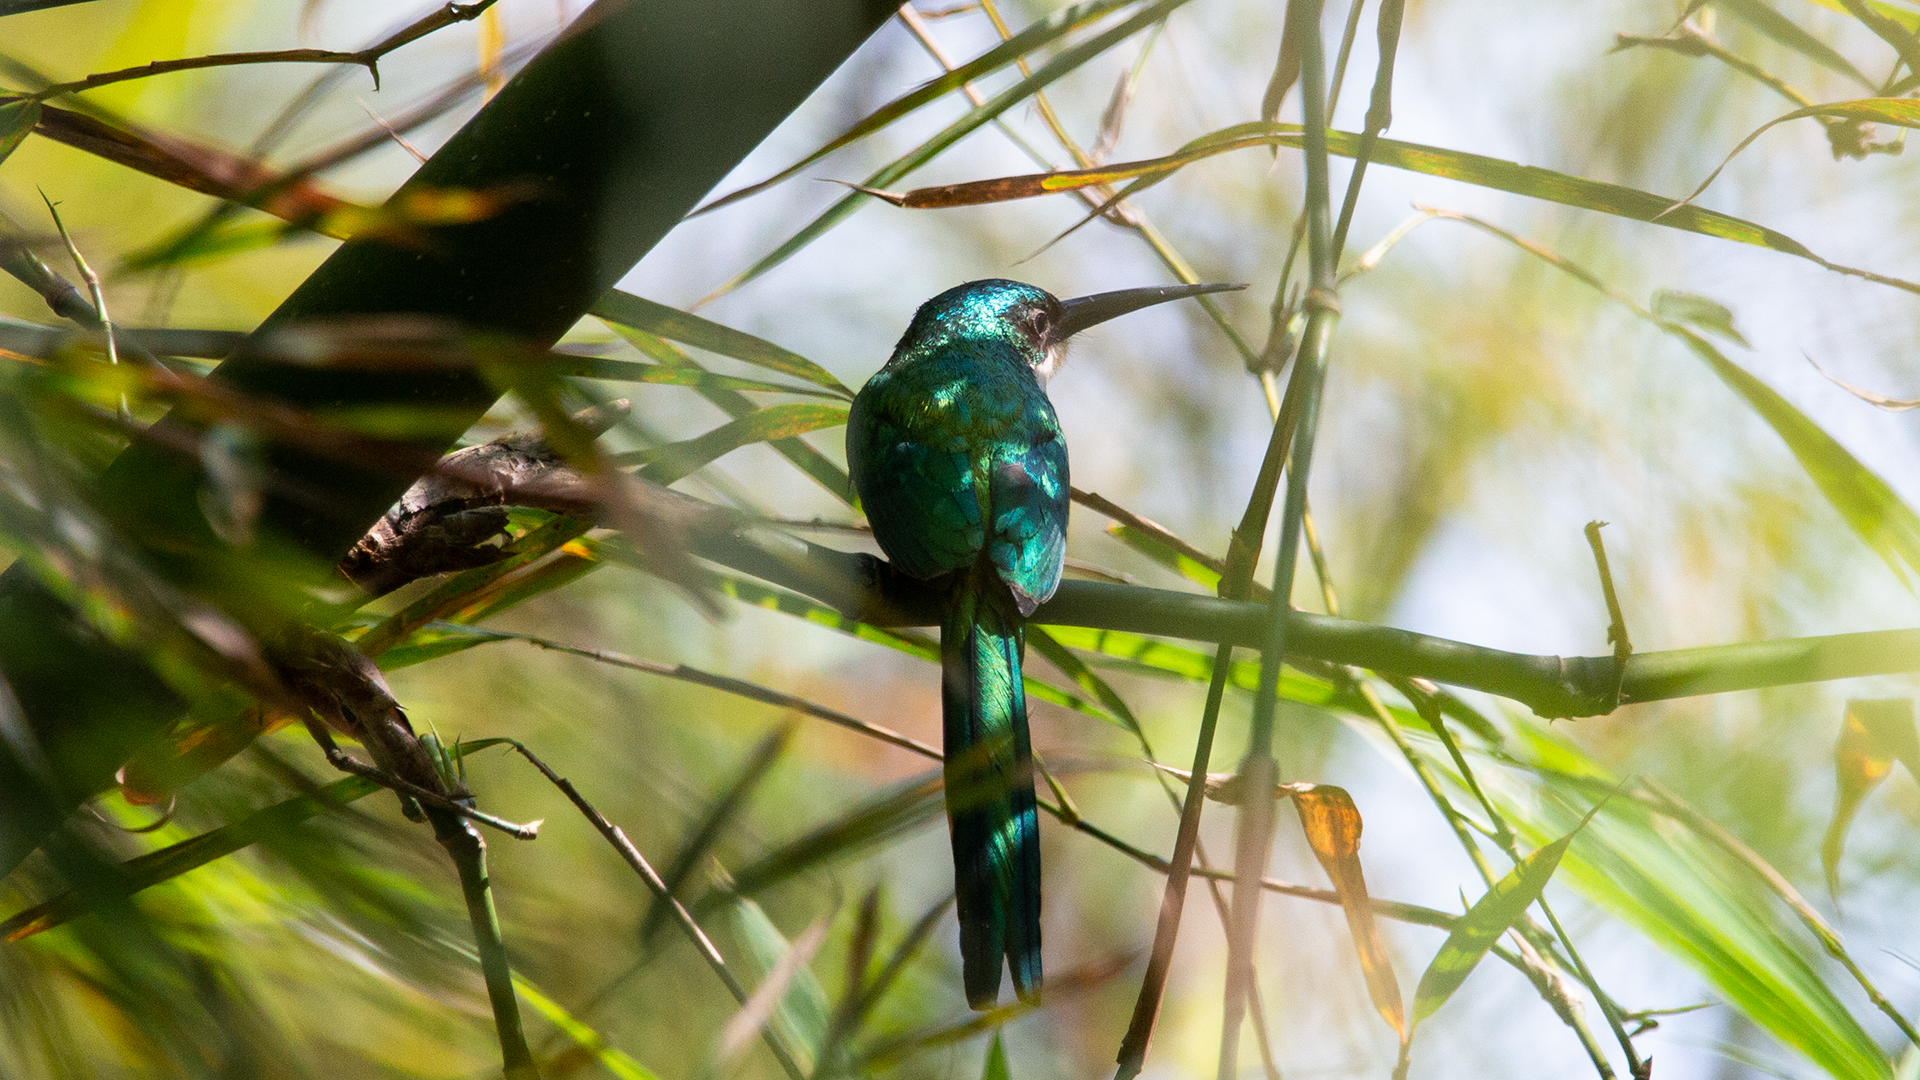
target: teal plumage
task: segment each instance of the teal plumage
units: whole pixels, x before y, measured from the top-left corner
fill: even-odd
[[[1041,382],[1049,351],[1040,329],[1058,316],[1059,301],[1035,287],[994,280],[952,289],[922,306],[887,366],[864,387],[853,405],[848,428],[848,464],[878,541],[898,569],[917,578],[943,580],[942,660],[946,780],[965,984],[970,1004],[988,1008],[997,998],[1004,957],[1020,997],[1033,997],[1040,984],[1040,857],[1022,672],[1024,618],[1053,593],[1062,575],[1068,507],[1068,457],[1057,418]]]
[[[1080,329],[1149,304],[1238,286],[1205,285],[1127,290],[1063,301],[1031,285],[996,279],[959,285],[922,305],[886,365],[859,391],[846,428],[849,470],[879,545],[900,572],[931,582],[942,596],[942,694],[946,790],[966,994],[974,1008],[990,1008],[997,999],[1004,960],[1020,998],[1036,999],[1041,982],[1039,839],[1022,671],[1025,619],[1055,592],[1063,571],[1070,495],[1067,448],[1045,386],[1069,337]]]

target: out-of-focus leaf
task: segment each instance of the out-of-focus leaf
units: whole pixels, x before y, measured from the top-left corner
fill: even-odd
[[[1295,20],[1289,17],[1283,19],[1283,30],[1276,63],[1263,96],[1260,118],[1271,123],[1277,119],[1286,96],[1300,76],[1301,58]]]
[[[1835,265],[1786,235],[1757,224],[1634,189],[1480,155],[1380,138],[1375,141],[1371,162],[1543,200],[1770,249],[1807,259],[1832,269],[1918,292],[1920,285]],[[1301,147],[1303,139],[1298,125],[1251,122],[1203,136],[1165,157],[1092,169],[1009,177],[922,189],[892,197],[900,206],[923,207],[966,205],[1037,196],[1132,179],[1134,183],[1116,197],[1123,198],[1165,178],[1185,165],[1230,151],[1263,146]],[[1349,132],[1328,131],[1328,152],[1349,158],[1357,152],[1363,137]]]
[[[774,1032],[802,1068],[810,1071],[820,1052],[829,1022],[829,1006],[824,989],[808,964],[824,940],[831,917],[824,917],[807,928],[796,942],[789,942],[754,900],[742,898],[733,905],[733,927],[761,983],[721,1033],[718,1059],[723,1065],[735,1059],[762,1027],[771,1022]]]
[[[1430,1016],[1454,993],[1496,940],[1505,933],[1540,895],[1581,825],[1575,830],[1527,856],[1480,898],[1457,924],[1421,978],[1415,993],[1413,1016],[1415,1026]]]
[[[691,387],[698,389],[711,389],[839,398],[839,393],[819,388],[721,375],[690,366],[642,363],[595,357],[582,357],[572,363],[562,362],[556,365],[561,374],[602,380]]]
[[[803,403],[783,403],[766,407],[731,421],[700,436],[653,449],[619,454],[614,459],[623,464],[643,464],[642,476],[662,485],[671,484],[731,451],[752,444],[792,438],[805,433],[845,424],[849,412],[845,406]]]
[[[1011,1075],[1003,1041],[1002,1032],[996,1028],[983,1067],[982,1080],[1011,1080]]]
[[[788,179],[834,151],[883,128],[895,120],[954,91],[982,75],[988,74],[1080,27],[1138,0],[1092,0],[1064,7],[1039,20],[987,52],[942,74],[873,112],[838,137],[772,177],[723,196],[696,210],[694,214],[706,213],[758,193]]]
[[[730,886],[725,891],[711,894],[696,905],[696,913],[709,913],[717,905],[738,897],[749,897],[800,874],[825,867],[829,863],[886,842],[930,823],[943,809],[941,772],[937,770],[878,792],[836,818],[771,851],[733,874]]]
[[[1839,892],[1838,868],[1848,828],[1865,798],[1887,777],[1896,761],[1906,762],[1909,772],[1920,778],[1920,736],[1917,732],[1912,698],[1889,699],[1860,699],[1848,700],[1835,750],[1836,796],[1833,818],[1822,844],[1821,856],[1829,893],[1837,899]]]
[[[828,607],[798,594],[771,588],[759,582],[739,577],[721,576],[716,579],[717,588],[741,602],[791,615],[812,623],[840,631],[860,639],[887,646],[936,664],[940,662],[938,641],[918,631],[877,627],[851,619]],[[1126,722],[1094,703],[1029,675],[1022,680],[1027,698],[1047,702],[1127,728]]]
[[[1316,785],[1292,794],[1309,845],[1339,893],[1372,1002],[1403,1043],[1409,1038],[1405,1008],[1398,982],[1373,915],[1358,854],[1363,822],[1349,794],[1342,788],[1326,785]]]
[[[1058,54],[1050,62],[970,111],[912,151],[873,174],[858,187],[872,189],[896,182],[999,115],[1127,38],[1160,21],[1191,0],[1155,0],[1115,26]],[[836,203],[758,262],[714,290],[703,302],[731,292],[777,266],[849,216],[867,196],[858,189]]]
[[[18,98],[10,100],[0,100],[0,163],[4,161],[32,130],[40,118],[41,108],[39,101]]]
[[[684,885],[755,791],[791,741],[794,726],[789,722],[765,736],[750,754],[734,780],[708,810],[660,876],[668,897],[680,897]],[[657,894],[652,899],[641,926],[641,940],[646,942],[666,922],[670,904]]]
[[[1674,290],[1660,289],[1652,295],[1651,309],[1655,315],[1674,322],[1684,324],[1747,348],[1752,347],[1736,328],[1731,310],[1718,302],[1706,297]]]
[[[1107,681],[1089,668],[1086,663],[1057,640],[1044,627],[1029,625],[1026,629],[1026,640],[1032,651],[1044,657],[1070,679],[1074,684],[1094,697],[1115,721],[1142,740],[1145,736],[1137,720],[1125,702]]]
[[[1808,362],[1826,379],[1856,397],[1885,411],[1894,412],[1908,411],[1920,407],[1920,399],[1904,399],[1894,398],[1845,382],[1828,372],[1808,355]]]
[[[1675,819],[1656,813],[1637,799],[1614,798],[1563,859],[1560,878],[1701,974],[1734,1007],[1832,1076],[1887,1077],[1891,1071],[1886,1056],[1820,974],[1812,941],[1782,910],[1770,887],[1759,875]],[[1475,776],[1509,822],[1535,843],[1567,832],[1598,790],[1614,787],[1618,781],[1572,743],[1528,716],[1509,716],[1516,742],[1543,771],[1541,785],[1523,783],[1509,769],[1479,769]]]
[[[1714,7],[1739,19],[1778,43],[1799,53],[1818,64],[1852,79],[1871,91],[1878,86],[1845,57],[1786,17],[1777,12],[1763,0],[1714,0]]]
[[[1879,15],[1894,20],[1911,29],[1920,29],[1920,12],[1881,0],[1868,0],[1868,6]],[[1846,15],[1853,15],[1841,0],[1808,0],[1809,3]]]
[[[618,1080],[661,1080],[657,1075],[626,1053],[609,1045],[599,1033],[573,1016],[561,1006],[536,988],[521,975],[515,972],[512,981],[519,997],[581,1048],[587,1051]]]
[[[1861,123],[1882,123],[1905,128],[1920,128],[1920,101],[1902,98],[1872,98],[1852,101],[1814,105],[1792,111],[1767,122],[1746,136],[1706,178],[1676,208],[1685,208],[1711,185],[1729,163],[1763,134],[1777,125],[1798,119],[1815,117],[1846,120]]]
[[[590,312],[617,331],[627,328],[638,329],[672,341],[699,348],[810,382],[849,400],[854,395],[837,377],[806,358],[752,335],[710,321],[681,310],[614,289],[599,300]]]
[[[836,498],[851,505],[855,504],[851,482],[845,470],[800,438],[772,440],[768,445]],[[693,372],[705,372],[703,368],[677,346],[650,332],[628,328],[619,331],[623,337],[664,366],[684,368]],[[760,406],[734,390],[708,385],[697,385],[695,391],[736,420],[757,410]]]

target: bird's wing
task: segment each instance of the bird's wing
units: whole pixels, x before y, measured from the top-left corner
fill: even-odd
[[[882,403],[857,402],[849,427],[849,466],[877,541],[898,569],[916,578],[930,578],[971,564],[984,542],[986,530],[972,466],[964,441],[930,426],[924,414],[889,409]]]
[[[1042,395],[1030,410],[1029,439],[1008,445],[994,460],[989,477],[990,528],[988,553],[1000,576],[1010,588],[1023,617],[1055,593],[1063,572],[1070,498],[1067,450],[1051,406]]]

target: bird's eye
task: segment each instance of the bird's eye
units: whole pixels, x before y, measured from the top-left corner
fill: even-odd
[[[1044,336],[1050,327],[1051,321],[1049,316],[1045,309],[1036,307],[1028,317],[1028,324],[1032,332],[1039,336]]]

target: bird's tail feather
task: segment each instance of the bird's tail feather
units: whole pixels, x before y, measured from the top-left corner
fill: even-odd
[[[1004,584],[986,563],[957,582],[943,617],[942,640],[946,799],[951,832],[964,979],[970,1005],[988,1009],[997,1001],[1003,958],[1011,969],[1015,991],[1023,1000],[1036,998],[1041,981],[1040,942],[1040,854],[1029,738],[1021,671],[1024,642],[1023,626]]]

